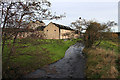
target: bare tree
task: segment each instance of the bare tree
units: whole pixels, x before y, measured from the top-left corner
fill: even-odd
[[[99,41],[97,45],[95,46],[98,46],[105,37],[106,39],[109,35],[107,34],[110,32],[110,28],[105,24],[101,24],[97,22],[90,22],[90,26],[89,24],[84,35],[85,46],[88,47],[92,47],[93,44],[97,41]],[[107,35],[107,36],[106,37],[106,35]]]
[[[86,27],[88,24],[88,23],[84,18],[83,20],[80,16],[80,18],[74,22],[72,22],[70,26],[73,28],[74,28],[78,31],[79,37],[81,37],[82,31],[86,29]]]
[[[17,36],[19,32],[22,28],[25,28],[28,23],[32,20],[32,21],[37,20],[46,20],[59,19],[66,16],[62,15],[57,16],[51,13],[50,9],[51,5],[52,4],[48,1],[46,0],[42,0],[39,2],[0,2],[1,11],[0,15],[1,13],[1,26],[3,31],[2,32],[3,38],[2,47],[2,51],[4,51],[4,47],[6,40],[10,38],[12,36],[10,35],[9,34],[9,38],[7,34],[9,33],[13,33],[11,34],[14,35],[13,43],[11,49],[10,54],[13,53],[14,46],[16,42]],[[8,29],[12,28],[12,30],[6,31],[7,27]],[[18,29],[15,29],[16,28]]]
[[[84,19],[79,18],[81,19],[77,20],[76,21],[71,23],[71,26],[76,28],[79,32],[79,36],[81,32],[82,34],[82,30],[86,30],[86,32],[84,34],[83,40],[85,44],[86,47],[92,47],[93,44],[97,41],[99,41],[98,44],[95,45],[98,46],[101,42],[103,39],[109,38],[111,34],[110,35],[110,30],[111,30],[110,26],[115,25],[117,25],[113,22],[110,22],[110,21],[106,23],[102,23],[104,24],[100,23],[99,23],[95,21],[91,21],[93,20],[88,21]]]

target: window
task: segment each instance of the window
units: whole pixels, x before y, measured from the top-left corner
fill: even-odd
[[[76,33],[74,34],[78,34],[78,30],[74,32]]]
[[[55,29],[54,31],[56,31]]]

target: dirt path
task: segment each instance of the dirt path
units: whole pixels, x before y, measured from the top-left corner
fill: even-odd
[[[49,64],[51,65],[45,67],[41,69],[36,70],[36,71],[29,74],[24,77],[26,78],[84,78],[85,76],[84,72],[85,68],[85,59],[83,55],[82,56],[82,51],[84,47],[83,44],[79,43],[76,43],[76,44],[70,47],[66,52],[64,58],[52,64]]]

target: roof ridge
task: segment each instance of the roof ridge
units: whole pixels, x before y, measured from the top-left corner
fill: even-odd
[[[59,25],[66,26],[61,24],[56,23],[53,24],[57,24]]]
[[[67,26],[63,25],[57,23],[51,22],[52,23],[58,27],[62,29],[75,30]]]

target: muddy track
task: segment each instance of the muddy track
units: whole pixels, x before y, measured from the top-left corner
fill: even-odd
[[[63,58],[60,60],[56,62],[42,68],[28,74],[23,77],[25,78],[85,78],[85,72],[84,74],[86,60],[85,59],[82,53],[82,51],[84,47],[85,46],[81,43],[77,43],[74,45],[70,46],[68,50],[66,52],[64,58]]]

